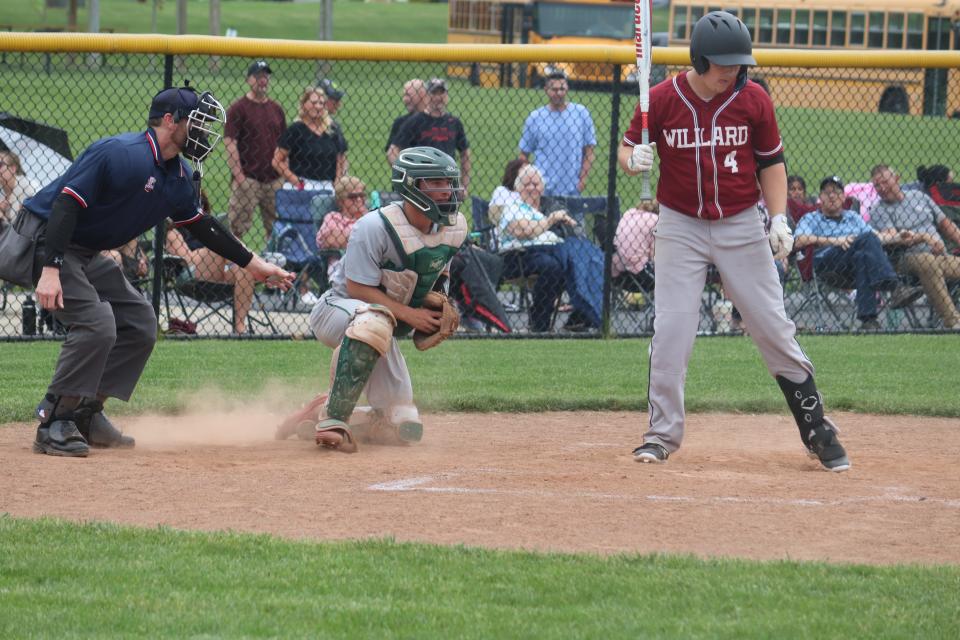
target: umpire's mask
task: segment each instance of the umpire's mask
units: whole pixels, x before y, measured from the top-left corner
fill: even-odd
[[[224,108],[216,99],[211,92],[204,92],[198,96],[197,105],[189,112],[188,119],[187,140],[182,154],[192,160],[195,164],[198,171],[202,172],[202,162],[207,158],[222,136],[222,130],[226,120],[226,116]]]

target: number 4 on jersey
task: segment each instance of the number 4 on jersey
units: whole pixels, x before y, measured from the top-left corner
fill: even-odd
[[[731,173],[738,173],[738,165],[736,159],[736,155],[737,151],[735,150],[727,154],[724,160],[724,166],[730,169]]]

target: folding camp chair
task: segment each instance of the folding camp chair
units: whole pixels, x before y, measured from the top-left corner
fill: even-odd
[[[325,191],[302,191],[281,189],[276,192],[277,218],[267,245],[267,251],[282,254],[285,259],[285,269],[298,273],[290,291],[277,293],[281,298],[280,307],[296,309],[300,296],[308,290],[318,296],[329,287],[327,276],[327,255],[317,248],[315,240],[320,220],[334,207],[334,195]]]

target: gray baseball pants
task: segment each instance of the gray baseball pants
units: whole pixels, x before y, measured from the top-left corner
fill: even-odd
[[[377,361],[367,382],[365,389],[368,402],[373,408],[384,410],[397,405],[413,405],[413,395],[412,384],[408,368],[397,341],[394,337],[386,354]],[[316,337],[327,346],[334,349],[340,346],[348,326],[356,314],[357,307],[369,304],[360,300],[336,297],[329,290],[315,306],[310,315],[309,324]]]
[[[71,246],[66,253],[60,275],[65,308],[54,311],[53,315],[68,329],[48,392],[55,395],[93,398],[99,395],[128,401],[135,388],[155,344],[157,333],[157,319],[150,303],[126,279],[114,261],[92,250]]]
[[[773,377],[780,375],[798,384],[813,374],[813,366],[795,339],[795,326],[785,313],[782,289],[762,221],[755,207],[719,221],[708,221],[685,215],[662,205],[655,233],[655,310],[654,333],[650,349],[649,392],[649,427],[643,441],[658,443],[672,453],[680,447],[684,434],[684,384],[689,360],[699,325],[701,297],[709,264],[714,264],[720,274],[725,292],[740,311],[743,321]]]

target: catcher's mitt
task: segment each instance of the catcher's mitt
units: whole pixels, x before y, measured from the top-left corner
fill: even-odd
[[[436,291],[429,291],[421,305],[425,308],[441,311],[442,315],[440,322],[440,328],[434,333],[428,334],[415,330],[413,337],[413,341],[417,349],[423,351],[436,346],[456,331],[459,325],[459,314],[445,294]]]

